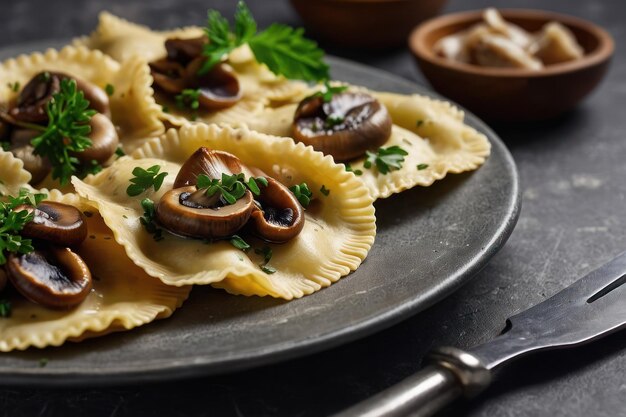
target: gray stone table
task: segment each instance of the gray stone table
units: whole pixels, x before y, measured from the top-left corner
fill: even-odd
[[[523,206],[520,221],[506,246],[476,278],[452,296],[420,314],[378,334],[332,350],[288,362],[235,374],[180,382],[107,389],[0,389],[0,416],[38,415],[43,416],[87,415],[92,416],[325,416],[379,391],[417,370],[424,353],[437,344],[469,347],[494,337],[502,328],[505,318],[517,310],[535,304],[626,249],[626,73],[625,42],[626,3],[622,0],[585,1],[571,0],[506,0],[491,2],[484,0],[451,0],[446,12],[489,6],[546,8],[590,19],[608,28],[618,43],[612,70],[600,88],[581,107],[555,121],[523,126],[494,126],[517,160],[523,189]],[[571,351],[540,355],[511,367],[481,398],[451,407],[442,416],[574,416],[626,416],[626,331],[594,345]],[[143,2],[127,0],[28,0],[14,1],[2,0],[0,19],[0,47],[22,41],[71,37],[89,32],[95,26],[97,13],[102,9],[159,28],[203,23],[206,7],[214,7],[231,16],[235,0],[206,1],[192,0],[155,0]],[[329,52],[384,69],[401,76],[425,83],[405,49],[378,52],[348,51],[325,46]],[[285,0],[248,1],[262,28],[275,20],[298,26],[301,22]]]

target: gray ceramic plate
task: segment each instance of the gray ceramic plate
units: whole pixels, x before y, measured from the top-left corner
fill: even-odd
[[[474,173],[450,176],[428,188],[417,188],[376,203],[378,222],[378,239],[364,264],[354,273],[328,288],[303,299],[287,302],[266,298],[235,297],[209,288],[195,288],[186,304],[169,319],[153,323],[135,330],[53,348],[0,354],[0,384],[73,385],[100,385],[171,379],[237,370],[283,360],[336,346],[382,329],[424,309],[453,292],[480,270],[505,242],[515,225],[520,206],[517,172],[511,156],[499,138],[483,123],[474,116],[467,114],[468,123],[487,135],[493,146],[492,154],[485,165]],[[379,90],[437,96],[429,90],[389,74],[353,63],[334,58],[330,60],[335,78]],[[0,50],[0,59],[52,45],[39,43]],[[50,361],[43,369],[37,365],[43,356]]]

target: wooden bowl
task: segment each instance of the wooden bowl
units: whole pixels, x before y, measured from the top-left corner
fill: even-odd
[[[292,4],[301,17],[307,27],[323,40],[329,41],[339,46],[377,48],[404,45],[411,30],[419,23],[436,15],[445,4],[447,0],[291,0]]]
[[[511,122],[542,120],[554,117],[572,108],[592,91],[603,78],[608,68],[614,49],[613,39],[606,31],[592,23],[574,17],[538,10],[506,10],[499,10],[505,20],[518,25],[531,32],[539,31],[543,25],[551,21],[557,21],[571,30],[586,53],[582,59],[548,66],[538,71],[509,68],[489,68],[451,61],[436,55],[433,50],[434,44],[441,38],[465,29],[481,20],[482,11],[465,12],[443,16],[427,21],[413,31],[409,38],[409,46],[422,72],[436,90],[486,119]]]

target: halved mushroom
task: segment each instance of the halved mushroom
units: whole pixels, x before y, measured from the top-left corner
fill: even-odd
[[[388,112],[384,105],[370,95],[363,93],[344,92],[333,95],[331,100],[326,103],[322,97],[316,96],[308,97],[301,102],[296,110],[292,127],[294,138],[298,141],[311,146],[315,149],[324,153],[332,155],[336,161],[346,161],[363,155],[366,151],[378,148],[387,141],[391,134],[392,122]]]
[[[81,152],[72,153],[81,163],[89,163],[94,160],[101,164],[109,160],[116,150],[119,143],[118,135],[115,127],[109,118],[100,113],[96,113],[90,120],[89,124],[91,128],[89,137],[93,143],[90,147]]]
[[[266,177],[268,181],[267,187],[263,187],[260,196],[256,197],[262,207],[255,206],[250,219],[250,226],[254,234],[267,241],[275,243],[282,243],[294,238],[300,233],[304,226],[304,214],[301,205],[288,188],[276,180],[270,177]]]
[[[88,295],[92,287],[92,278],[89,269],[81,257],[70,249],[51,246],[23,255],[9,254],[6,266],[9,279],[15,288],[29,300],[47,307],[61,309],[74,307],[82,302]]]
[[[183,65],[186,65],[201,54],[204,46],[207,42],[207,38],[204,36],[186,39],[174,38],[167,39],[165,42],[165,48],[167,52],[167,59],[171,61],[175,61]]]
[[[26,205],[21,205],[14,208],[14,211],[20,211],[25,210],[30,213],[34,213],[34,217],[31,222],[26,223],[21,232],[22,236],[29,238],[44,240],[60,246],[76,246],[83,242],[87,236],[88,230],[84,217],[81,211],[70,205],[49,201],[40,203],[37,207]]]
[[[34,123],[41,123],[46,122],[48,118],[46,110],[48,103],[53,95],[59,92],[61,80],[66,79],[75,79],[78,90],[82,91],[85,97],[90,103],[90,108],[95,110],[100,113],[110,116],[109,100],[107,94],[99,87],[91,83],[64,73],[46,71],[37,74],[27,83],[20,93],[18,98],[16,107],[12,108],[9,113],[12,117],[19,121]]]
[[[557,22],[550,22],[543,27],[541,32],[532,46],[536,57],[540,59],[545,65],[551,65],[582,58],[584,54],[584,50],[578,43],[573,33],[565,26]]]
[[[48,159],[34,153],[34,148],[31,144],[31,140],[41,133],[35,130],[15,128],[11,133],[10,138],[10,150],[16,158],[22,160],[23,166],[32,176],[30,184],[37,184],[45,178],[51,170],[51,165]]]
[[[229,153],[221,151],[211,150],[205,147],[201,147],[190,156],[181,168],[173,184],[173,188],[178,188],[196,184],[198,175],[203,174],[212,179],[220,179],[223,172],[229,175],[243,173],[245,168],[237,157]]]
[[[470,47],[470,55],[471,63],[482,66],[491,67],[516,68],[537,70],[543,68],[542,63],[517,44],[503,36],[494,34],[485,34],[478,37],[472,49]]]
[[[247,223],[254,207],[254,200],[250,191],[246,190],[245,194],[233,204],[224,203],[218,194],[211,197],[207,197],[204,190],[198,190],[194,185],[170,190],[162,196],[156,208],[156,218],[159,224],[173,233],[183,236],[206,239],[217,239],[232,236]]]
[[[155,85],[164,91],[171,94],[177,94],[181,92],[186,88],[185,69],[180,63],[163,58],[149,64],[151,72]]]
[[[187,85],[191,88],[198,89],[200,93],[198,99],[201,106],[209,110],[217,110],[230,107],[237,103],[241,99],[242,95],[238,79],[230,66],[224,63],[219,63],[205,74],[199,74],[198,72],[207,58],[201,56],[190,62],[185,71],[187,81]]]

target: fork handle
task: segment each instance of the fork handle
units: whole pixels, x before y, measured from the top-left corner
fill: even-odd
[[[427,417],[432,415],[461,396],[471,397],[477,394],[489,385],[491,378],[491,373],[481,362],[479,358],[459,349],[446,347],[434,351],[428,356],[428,360],[431,364],[420,371],[397,384],[354,406],[335,415],[334,417]]]

